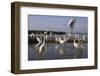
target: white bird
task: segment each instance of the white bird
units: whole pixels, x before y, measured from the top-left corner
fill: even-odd
[[[74,40],[74,47],[77,49],[82,49],[83,47],[80,42],[77,36],[76,37]]]
[[[55,42],[56,42],[55,47],[56,51],[58,48],[58,39],[56,34],[55,36]]]
[[[46,41],[48,40],[48,36],[47,32],[43,32],[45,33]]]
[[[62,45],[60,49],[58,43],[59,42],[61,44],[62,44],[66,41],[62,41],[66,39],[64,36],[62,40],[58,40],[61,38],[58,38],[55,34],[55,39],[56,43],[55,47],[56,51],[60,52],[59,53],[60,55],[64,54],[64,49],[63,51]],[[59,50],[60,51],[58,51],[58,50]]]
[[[30,37],[34,37],[36,35],[33,33],[31,33]]]
[[[63,38],[63,39],[60,37],[56,38],[56,42],[57,41],[61,44],[62,44],[69,40],[71,36],[71,35],[66,36],[66,34]]]
[[[77,38],[77,34],[76,37],[74,41],[74,46],[76,49],[77,50],[75,55],[74,58],[81,57],[82,55],[83,46],[82,45],[78,37]]]
[[[30,38],[34,37],[35,35],[36,34],[32,33],[28,35]]]
[[[76,19],[72,18],[74,19],[70,19],[67,25],[69,28],[70,26],[70,33],[73,33],[74,26]]]
[[[71,38],[74,26],[76,19],[70,19],[67,26],[69,26],[71,31],[70,32],[69,34],[68,32],[68,37],[66,37],[67,34],[64,35],[63,39],[60,37],[56,38],[56,42],[57,41],[61,44],[62,44],[67,41]]]
[[[45,45],[46,36],[46,32],[44,32],[43,36],[43,40],[41,45],[40,46],[38,52],[39,50],[39,55],[41,53]]]
[[[83,41],[86,41],[86,35],[84,33],[83,37]]]
[[[68,23],[68,25],[70,28],[74,28],[74,26],[76,19],[72,18],[74,19],[70,19]]]
[[[36,38],[38,42],[38,44],[36,44],[35,48],[38,48],[42,42],[42,39],[38,37],[36,37]]]

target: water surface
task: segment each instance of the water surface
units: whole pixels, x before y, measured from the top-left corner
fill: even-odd
[[[74,59],[83,58],[87,58],[88,56],[88,50],[87,43],[84,43],[82,44],[83,48],[84,49],[78,50],[74,47],[73,43],[66,43],[62,45],[61,44],[53,43],[46,43],[45,47],[42,51],[42,54],[41,55],[39,54],[37,49],[35,47],[36,44],[29,44],[28,47],[28,58],[29,62],[31,60],[45,60],[60,59]]]

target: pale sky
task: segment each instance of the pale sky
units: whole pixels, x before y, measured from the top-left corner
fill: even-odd
[[[38,30],[49,31],[53,31],[68,32],[69,31],[69,27],[67,25],[69,20],[73,18],[77,19],[76,20],[75,24],[74,25],[74,33],[78,32],[83,33],[87,33],[88,31],[88,17],[84,17],[72,16],[53,16],[39,15],[29,15],[28,18],[28,29],[31,30]]]

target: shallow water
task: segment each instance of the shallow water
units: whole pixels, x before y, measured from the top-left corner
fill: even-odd
[[[45,49],[43,49],[41,54],[38,53],[38,51],[35,47],[36,44],[29,44],[28,47],[28,60],[44,60],[59,59],[74,59],[83,58],[87,58],[88,56],[88,50],[87,43],[83,43],[82,46],[84,47],[80,50],[78,50],[74,47],[73,43],[66,43],[62,45],[61,44],[53,43],[46,43],[45,47],[43,48]]]

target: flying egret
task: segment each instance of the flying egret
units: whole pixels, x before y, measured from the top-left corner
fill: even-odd
[[[66,33],[63,37],[63,39],[60,37],[56,38],[56,42],[57,41],[61,44],[62,44],[70,39],[72,35],[74,26],[76,19],[70,19],[67,26],[69,26],[71,31],[70,30],[70,34],[69,32],[68,35]],[[68,37],[65,36],[67,35]]]
[[[73,31],[76,20],[77,19],[74,18],[70,19],[67,25],[69,28],[70,26],[70,33],[73,33]]]

